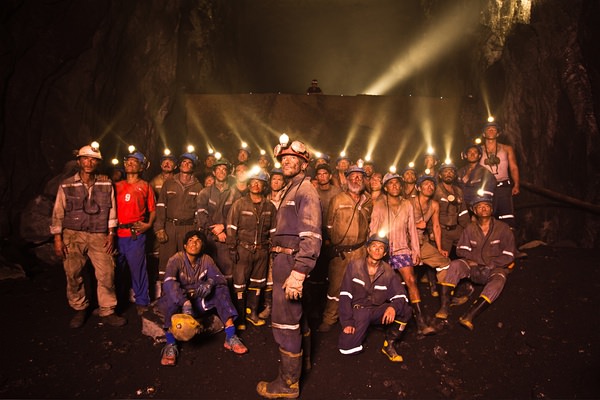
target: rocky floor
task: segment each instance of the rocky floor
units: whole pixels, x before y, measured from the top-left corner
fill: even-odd
[[[435,336],[419,337],[410,323],[399,349],[404,358],[404,363],[391,363],[380,352],[384,332],[375,329],[369,334],[363,354],[343,357],[336,349],[339,326],[327,333],[314,333],[312,369],[303,375],[301,389],[302,399],[480,398],[596,398],[600,396],[599,367],[600,318],[596,308],[600,297],[600,274],[595,250],[540,247],[528,251],[529,256],[519,261],[501,297],[477,320],[473,333],[465,329],[456,321],[468,305],[452,308],[450,318]],[[91,316],[82,329],[72,331],[67,325],[72,314],[67,305],[62,267],[36,264],[24,266],[28,278],[0,280],[0,305],[1,335],[3,346],[0,367],[0,398],[167,398],[256,399],[255,386],[259,380],[275,378],[277,371],[277,348],[268,327],[251,327],[240,335],[251,351],[245,356],[237,356],[223,348],[224,333],[196,338],[182,345],[178,366],[162,367],[159,362],[162,343],[142,334],[142,322],[131,305],[123,311],[129,322],[124,328],[102,326],[98,317]],[[437,302],[422,285],[425,309],[429,316],[437,311]],[[314,329],[320,321],[314,317],[310,319]]]

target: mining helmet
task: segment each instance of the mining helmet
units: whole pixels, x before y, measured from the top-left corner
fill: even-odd
[[[389,247],[389,241],[387,237],[382,235],[376,234],[372,234],[368,239],[366,243],[367,248],[372,242],[373,242],[377,241],[383,243],[385,247],[385,251],[387,252]]]
[[[417,173],[416,169],[414,165],[408,165],[408,166],[404,168],[401,172],[402,177],[407,171],[412,171],[416,174]]]
[[[304,143],[300,141],[295,140],[290,143],[281,143],[277,145],[274,149],[274,155],[277,159],[277,160],[281,161],[282,157],[286,155],[291,155],[296,156],[302,159],[308,163],[310,159],[310,155]]]
[[[318,164],[315,168],[315,172],[317,172],[320,170],[324,170],[330,174],[332,174],[332,170],[330,165],[325,163],[320,163],[322,164]]]
[[[315,156],[315,157],[318,161],[319,159],[323,160],[327,163],[331,162],[330,161],[330,156],[324,153],[323,153],[318,156]]]
[[[197,320],[190,315],[186,314],[175,314],[171,316],[171,325],[170,330],[174,337],[178,340],[183,341],[187,341],[191,339],[198,333],[200,329],[200,325]]]
[[[272,175],[270,176],[277,175],[282,175],[283,177],[283,170],[280,168],[273,168],[270,173]]]
[[[179,157],[179,161],[180,163],[183,159],[187,159],[191,161],[195,167],[198,162],[198,158],[196,154],[188,152],[189,153],[184,153]]]
[[[130,158],[134,158],[139,161],[143,168],[145,169],[148,163],[148,161],[146,157],[139,151],[135,150],[134,152],[128,154],[123,158],[123,162],[127,162],[125,161]]]
[[[231,169],[231,165],[232,166],[227,159],[222,157],[222,158],[216,160],[212,167],[213,170],[217,167],[221,165],[225,165],[228,170]]]
[[[393,179],[397,179],[401,182],[402,182],[402,178],[396,173],[389,173],[389,172],[385,174],[382,181],[382,184],[385,188],[385,186],[389,181]]]
[[[364,176],[366,176],[366,174],[365,170],[357,165],[351,165],[344,173],[347,178],[351,173],[357,172],[360,173]]]
[[[419,188],[424,181],[428,180],[434,183],[434,189],[437,185],[437,181],[436,180],[433,176],[429,175],[422,175],[417,178],[416,185]]]
[[[441,171],[448,168],[453,169],[455,173],[457,172],[457,168],[455,164],[451,162],[447,163],[442,163],[439,168],[439,172],[441,173]]]
[[[268,183],[269,179],[269,175],[261,170],[256,171],[250,170],[247,176],[247,180],[249,181],[253,179],[255,179]]]
[[[493,208],[493,197],[490,195],[486,193],[480,194],[478,193],[471,202],[471,208],[474,208],[476,204],[483,203],[481,202],[485,202],[489,203]]]
[[[77,158],[80,157],[87,157],[94,158],[99,160],[103,159],[98,147],[89,145],[88,145],[81,147],[77,153]]]

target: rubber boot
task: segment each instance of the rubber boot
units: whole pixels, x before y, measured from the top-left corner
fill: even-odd
[[[471,306],[467,313],[462,316],[459,319],[460,324],[472,331],[474,328],[473,320],[483,311],[491,304],[483,297],[479,297]]]
[[[260,296],[260,289],[249,289],[247,299],[246,320],[255,326],[260,326],[265,325],[265,320],[260,318],[259,317],[257,311],[258,304]]]
[[[400,341],[400,338],[406,326],[406,323],[394,321],[390,327],[386,329],[386,335],[381,352],[388,357],[389,360],[393,362],[402,362],[403,360],[402,356],[398,353],[396,349],[395,344]]]
[[[242,331],[246,330],[246,325],[245,321],[246,321],[245,315],[246,311],[246,296],[245,292],[237,292],[236,297],[235,304],[238,316],[235,322],[237,331]]]
[[[257,393],[261,396],[267,398],[299,398],[299,382],[302,366],[302,352],[294,354],[279,348],[281,359],[278,376],[275,380],[270,382],[262,381],[257,384]]]
[[[449,314],[450,294],[453,288],[450,286],[444,285],[440,285],[440,308],[435,315],[436,318],[441,319],[447,319]]]
[[[418,333],[424,335],[431,335],[435,333],[435,329],[432,327],[426,324],[425,319],[422,313],[420,306],[420,302],[412,303],[413,311],[415,318],[417,323]]]
[[[264,320],[265,319],[269,318],[271,314],[272,304],[272,288],[268,287],[267,288],[264,292],[264,308],[258,315],[258,317]]]
[[[432,297],[438,297],[439,293],[437,285],[437,279],[435,270],[431,268],[427,267],[426,273],[428,278],[429,286]]]
[[[303,367],[304,371],[308,371],[312,368],[311,357],[311,333],[310,328],[308,331],[302,334],[302,338],[303,360]]]

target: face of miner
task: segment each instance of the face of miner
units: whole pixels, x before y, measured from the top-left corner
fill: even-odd
[[[378,261],[382,259],[386,256],[385,244],[381,242],[377,241],[373,241],[368,245],[367,250],[369,257],[376,261]]]
[[[188,240],[184,246],[184,250],[185,250],[187,254],[195,256],[199,255],[201,251],[203,243],[202,243],[201,239],[197,236],[192,236],[192,237],[188,239]]]
[[[219,182],[224,182],[227,178],[228,173],[228,169],[226,165],[217,165],[213,170],[213,175],[215,176],[215,180]]]
[[[444,168],[444,169],[440,171],[440,175],[441,179],[444,183],[449,184],[453,183],[456,177],[456,174],[453,168]]]
[[[435,186],[433,182],[431,180],[427,179],[422,182],[420,186],[420,190],[423,195],[427,197],[432,197],[435,191]]]
[[[171,159],[167,158],[162,161],[160,166],[162,171],[166,173],[171,173],[174,171],[175,167],[175,162]]]
[[[369,183],[371,190],[372,191],[378,191],[382,189],[382,175],[379,173],[374,173],[371,177]]]
[[[401,183],[399,179],[398,178],[394,178],[385,183],[385,187],[387,194],[393,197],[399,197],[401,192]]]
[[[189,159],[185,158],[180,162],[179,167],[179,171],[182,173],[186,173],[191,174],[193,171],[194,167],[194,163]]]
[[[364,190],[365,185],[364,182],[364,177],[363,173],[359,172],[353,172],[348,175],[347,180],[348,190],[352,193],[357,194]]]
[[[479,217],[490,217],[492,214],[492,204],[488,202],[482,202],[478,203],[473,206],[473,210],[476,216]]]
[[[471,147],[467,150],[466,155],[466,159],[468,163],[476,163],[481,159],[480,154],[478,150],[474,147]]]
[[[284,177],[293,177],[300,173],[300,172],[306,168],[307,164],[304,160],[299,157],[292,155],[284,155],[281,159],[281,167],[283,171]]]
[[[126,173],[132,174],[139,173],[142,171],[142,165],[138,159],[134,157],[129,157],[125,160],[124,164],[124,168]]]
[[[325,185],[329,183],[331,179],[331,175],[327,170],[323,169],[319,169],[316,173],[316,177],[318,185]]]
[[[249,182],[249,192],[253,194],[262,194],[263,192],[264,187],[264,183],[262,180],[256,179],[251,179]]]
[[[78,157],[77,162],[81,171],[87,174],[93,174],[96,170],[99,164],[100,164],[100,160],[96,158],[92,157],[85,156],[82,156]]]
[[[404,183],[412,184],[416,183],[417,178],[414,170],[408,169],[410,170],[405,171],[403,175],[402,175]]]
[[[282,189],[284,187],[285,183],[284,178],[281,174],[275,174],[271,176],[270,185],[270,187],[272,191],[278,191]]]

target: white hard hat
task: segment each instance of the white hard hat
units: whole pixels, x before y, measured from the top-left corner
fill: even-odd
[[[82,156],[94,158],[101,160],[102,160],[102,156],[98,148],[93,147],[90,145],[86,145],[79,149],[78,154],[77,152],[77,157],[82,157]]]

